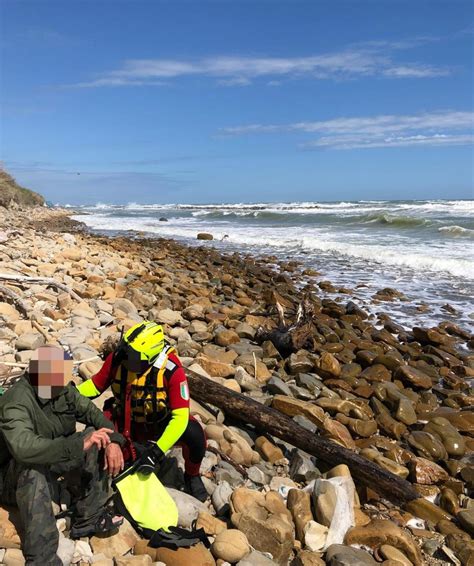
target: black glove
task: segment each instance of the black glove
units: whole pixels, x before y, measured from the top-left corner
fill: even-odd
[[[122,339],[113,353],[112,363],[112,367],[117,368],[118,368],[127,355],[126,345],[124,341]]]
[[[135,463],[137,471],[145,475],[151,474],[159,465],[164,456],[163,452],[158,446],[155,441],[148,446],[141,450],[139,448],[138,452],[137,459]]]

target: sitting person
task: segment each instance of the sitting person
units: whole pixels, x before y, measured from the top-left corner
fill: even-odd
[[[186,375],[174,349],[166,341],[161,325],[154,322],[143,322],[132,327],[124,335],[115,351],[109,354],[98,373],[77,387],[81,393],[89,397],[96,397],[111,386],[114,397],[104,404],[105,415],[113,421],[116,429],[125,436],[128,444],[124,452],[126,461],[132,462],[138,457],[157,465],[165,453],[177,443],[181,445],[185,462],[185,481],[187,492],[203,502],[208,496],[199,473],[201,462],[205,454],[206,446],[205,434],[199,422],[190,415],[190,399]],[[153,442],[148,449],[137,454],[140,443]]]
[[[23,529],[21,537],[26,564],[34,566],[63,566],[57,554],[59,535],[52,507],[53,482],[61,475],[72,493],[74,514],[72,518],[71,539],[112,531],[124,521],[105,505],[108,499],[108,474],[115,477],[124,466],[121,447],[125,439],[113,430],[113,425],[90,400],[79,394],[72,381],[72,360],[60,347],[46,346],[35,351],[29,364],[28,372],[12,385],[0,399],[0,501],[5,504],[18,506]],[[81,432],[76,432],[76,423],[84,423],[87,428]]]

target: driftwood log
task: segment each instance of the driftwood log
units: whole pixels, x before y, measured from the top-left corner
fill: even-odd
[[[227,415],[245,423],[253,425],[259,430],[281,439],[331,465],[346,464],[349,468],[354,479],[394,503],[403,504],[420,497],[418,493],[409,481],[404,480],[355,453],[327,439],[320,437],[297,424],[287,416],[248,397],[230,390],[221,385],[206,378],[191,370],[186,370],[192,395],[195,400],[212,404],[223,410]]]
[[[80,296],[66,285],[51,278],[37,277],[31,276],[18,275],[6,273],[0,273],[0,280],[7,281],[12,283],[23,284],[41,284],[47,286],[53,287],[68,293],[73,298],[78,301],[82,300]]]

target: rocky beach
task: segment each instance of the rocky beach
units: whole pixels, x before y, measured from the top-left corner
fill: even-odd
[[[172,240],[148,237],[137,232],[111,238],[89,233],[81,223],[70,219],[66,210],[41,207],[23,208],[0,208],[0,385],[6,387],[23,371],[35,347],[56,343],[69,351],[75,361],[77,384],[100,369],[105,345],[125,329],[144,319],[161,322],[189,373],[202,377],[291,418],[303,430],[347,449],[411,484],[419,497],[401,505],[374,483],[359,481],[357,470],[341,462],[331,462],[238,419],[204,399],[193,399],[192,414],[202,422],[209,440],[202,471],[210,498],[204,505],[182,491],[180,450],[171,450],[166,483],[178,506],[180,525],[189,528],[194,521],[205,530],[212,543],[209,550],[202,545],[176,551],[149,548],[127,522],[110,538],[95,537],[74,542],[68,538],[68,520],[58,518],[63,564],[201,566],[342,565],[369,566],[474,565],[474,338],[466,328],[449,319],[435,326],[407,328],[384,312],[383,304],[401,300],[402,294],[392,287],[376,290],[377,315],[367,313],[351,300],[351,291],[324,281],[300,262],[226,253],[207,244],[191,247]],[[23,565],[15,509],[0,508],[0,564]],[[106,394],[95,401],[101,407]],[[57,501],[58,513],[66,503]]]

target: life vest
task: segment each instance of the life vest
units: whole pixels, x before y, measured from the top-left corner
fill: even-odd
[[[111,385],[112,391],[116,401],[115,405],[120,411],[122,417],[125,412],[125,406],[127,402],[127,387],[131,388],[129,396],[131,420],[135,423],[141,423],[153,425],[165,419],[170,413],[167,388],[165,384],[177,367],[175,363],[169,360],[169,356],[176,352],[174,348],[168,345],[162,351],[151,367],[143,373],[139,375],[126,369],[122,363],[119,367]]]

